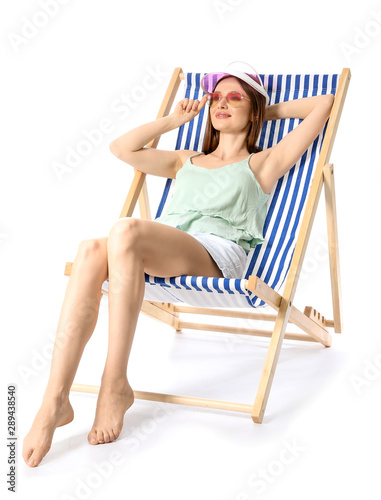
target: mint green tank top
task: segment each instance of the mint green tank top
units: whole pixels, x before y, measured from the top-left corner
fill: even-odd
[[[190,156],[177,173],[173,196],[169,202],[163,214],[154,221],[172,226],[187,232],[199,232],[217,235],[237,243],[247,252],[253,247],[263,242],[263,227],[267,211],[267,202],[270,195],[263,192],[249,165],[249,160],[251,156],[241,161],[213,169],[196,166],[191,162],[191,158],[199,153]]]

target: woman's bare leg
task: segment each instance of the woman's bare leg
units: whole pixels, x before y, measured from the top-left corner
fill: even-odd
[[[101,285],[108,275],[107,264],[107,238],[101,238],[97,240],[85,240],[80,244],[78,253],[74,261],[71,274],[65,295],[58,324],[54,347],[50,374],[41,407],[37,414],[30,431],[25,437],[23,445],[23,457],[27,464],[33,467],[37,466],[50,448],[55,428],[69,423],[75,417],[69,401],[69,392],[81,357],[86,344],[93,333],[97,321],[101,296]]]
[[[74,416],[68,397],[83,350],[96,325],[101,297],[101,286],[109,273],[109,300],[110,324],[108,353],[99,395],[94,425],[89,434],[89,443],[95,437],[95,444],[110,441],[117,437],[122,427],[124,414],[133,401],[133,392],[128,383],[126,370],[144,291],[144,273],[162,277],[177,276],[185,274],[222,277],[222,273],[204,247],[193,237],[175,228],[151,221],[140,219],[123,218],[116,223],[110,232],[110,237],[83,241],[73,266],[65,296],[58,325],[49,380],[43,399],[42,405],[24,442],[23,458],[32,468],[39,464],[50,448],[55,428],[70,422]]]
[[[112,441],[118,437],[122,429],[124,414],[134,401],[133,391],[128,383],[127,374],[127,365],[145,290],[145,280],[144,273],[161,277],[179,276],[184,274],[223,277],[222,273],[204,247],[193,237],[176,228],[143,219],[121,218],[111,229],[108,240],[109,293],[109,338],[108,351],[100,389],[94,423],[88,437],[90,444],[98,444]]]

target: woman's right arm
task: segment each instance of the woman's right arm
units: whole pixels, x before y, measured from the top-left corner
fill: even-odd
[[[177,172],[184,162],[183,150],[167,151],[144,147],[146,144],[157,137],[178,127],[194,118],[200,111],[205,104],[206,100],[206,95],[201,101],[184,98],[177,104],[173,113],[169,115],[135,128],[110,143],[110,151],[121,160],[131,165],[135,168],[146,173],[168,178],[175,178]]]

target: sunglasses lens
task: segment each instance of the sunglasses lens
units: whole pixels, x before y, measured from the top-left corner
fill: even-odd
[[[220,99],[220,95],[217,93],[212,93],[208,94],[208,99],[207,101],[210,107],[214,107],[219,101]]]
[[[237,106],[238,104],[242,99],[242,97],[240,93],[236,92],[229,92],[225,97],[228,104],[233,107]],[[221,99],[222,97],[220,93],[218,92],[214,92],[216,93],[212,93],[208,94],[208,99],[207,101],[210,107],[215,107]]]
[[[237,104],[241,101],[242,97],[241,94],[237,93],[228,93],[226,97],[226,99],[229,105],[233,107],[237,106]]]

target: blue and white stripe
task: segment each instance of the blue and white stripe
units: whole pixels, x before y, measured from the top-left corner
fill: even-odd
[[[325,128],[300,159],[285,176],[278,181],[269,198],[264,229],[264,243],[250,250],[243,279],[210,278],[206,277],[186,276],[162,278],[145,275],[145,300],[176,303],[180,302],[203,307],[256,307],[265,306],[264,302],[245,289],[244,284],[250,275],[256,275],[278,292],[287,276],[304,212],[307,198],[324,136]],[[331,93],[335,95],[339,76],[335,74],[327,75],[260,75],[270,98],[270,104],[316,95]],[[195,119],[180,127],[175,148],[201,151],[205,133],[208,108],[204,107]],[[283,119],[264,123],[258,143],[262,150],[273,146],[301,122],[296,119]],[[185,78],[185,98],[201,99],[204,93],[200,85],[202,73],[186,73]],[[172,197],[176,179],[167,179],[162,197],[155,218],[159,217]],[[108,290],[108,280],[103,285],[104,289]]]

